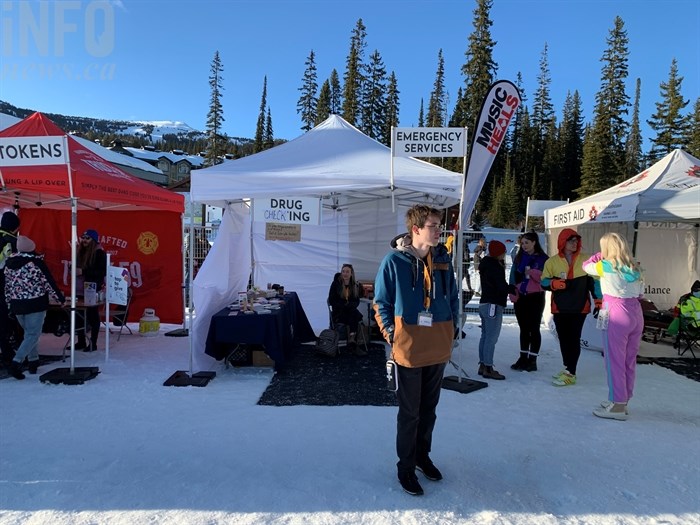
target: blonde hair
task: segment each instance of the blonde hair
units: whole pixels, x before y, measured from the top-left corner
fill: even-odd
[[[610,232],[603,235],[600,240],[601,252],[602,258],[612,263],[613,267],[616,269],[622,266],[626,266],[632,269],[637,267],[633,259],[627,242],[625,238],[614,232]]]

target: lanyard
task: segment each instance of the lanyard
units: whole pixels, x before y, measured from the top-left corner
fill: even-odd
[[[431,301],[430,297],[430,293],[432,286],[432,278],[431,280],[433,266],[432,255],[431,251],[429,251],[426,258],[424,265],[424,306],[426,311],[429,311]]]

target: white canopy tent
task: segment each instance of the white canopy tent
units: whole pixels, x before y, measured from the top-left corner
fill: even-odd
[[[549,237],[549,246],[555,249],[557,237],[562,228],[571,227],[577,230],[582,237],[584,252],[593,253],[599,250],[599,239],[606,232],[615,231],[626,237],[644,271],[645,283],[645,296],[662,309],[673,308],[681,294],[689,292],[692,283],[700,277],[698,242],[700,226],[700,160],[681,150],[675,150],[636,176],[599,193],[568,204],[545,211],[545,223]],[[583,330],[588,346],[600,347],[599,337],[593,328]],[[587,320],[587,326],[594,324]]]
[[[265,287],[267,283],[278,283],[298,293],[313,329],[317,332],[329,325],[326,301],[329,285],[344,262],[353,264],[358,280],[373,280],[379,263],[389,249],[389,242],[397,234],[405,231],[404,214],[407,207],[417,203],[427,203],[441,209],[458,203],[462,186],[462,176],[431,164],[411,158],[392,158],[389,148],[368,137],[340,117],[333,115],[309,132],[285,144],[248,157],[192,172],[191,200],[226,209],[216,241],[194,280],[194,299],[198,314],[193,326],[195,347],[202,350],[211,315],[236,299],[238,292],[246,289],[251,271],[255,285]],[[266,224],[251,220],[251,209],[256,199],[271,198],[289,199],[295,197],[319,198],[322,206],[322,223],[318,225],[302,225],[300,241],[266,240]],[[390,186],[392,160],[394,175],[394,190]]]

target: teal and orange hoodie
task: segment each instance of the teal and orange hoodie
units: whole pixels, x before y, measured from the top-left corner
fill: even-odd
[[[424,275],[425,263],[415,252],[409,235],[401,235],[391,241],[393,250],[385,256],[378,270],[374,287],[374,303],[375,317],[384,338],[392,343],[392,357],[399,365],[414,368],[448,362],[451,357],[452,345],[459,321],[458,291],[450,256],[444,245],[440,244],[431,249],[432,267],[428,287]],[[419,326],[418,315],[426,309],[426,297],[430,297],[428,310],[432,315],[432,327]]]

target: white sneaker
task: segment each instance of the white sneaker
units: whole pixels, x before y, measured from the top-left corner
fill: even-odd
[[[593,414],[598,417],[606,419],[610,419],[623,421],[628,419],[628,415],[626,409],[626,405],[621,403],[611,403],[608,407],[604,408],[603,407],[597,408],[593,410]]]
[[[560,377],[561,376],[569,372],[565,369],[562,369],[562,370],[552,376],[553,379],[559,379]]]
[[[607,409],[613,406],[614,402],[607,400],[604,401],[599,404],[603,408]],[[625,414],[629,415],[629,412],[628,405],[625,404]]]

